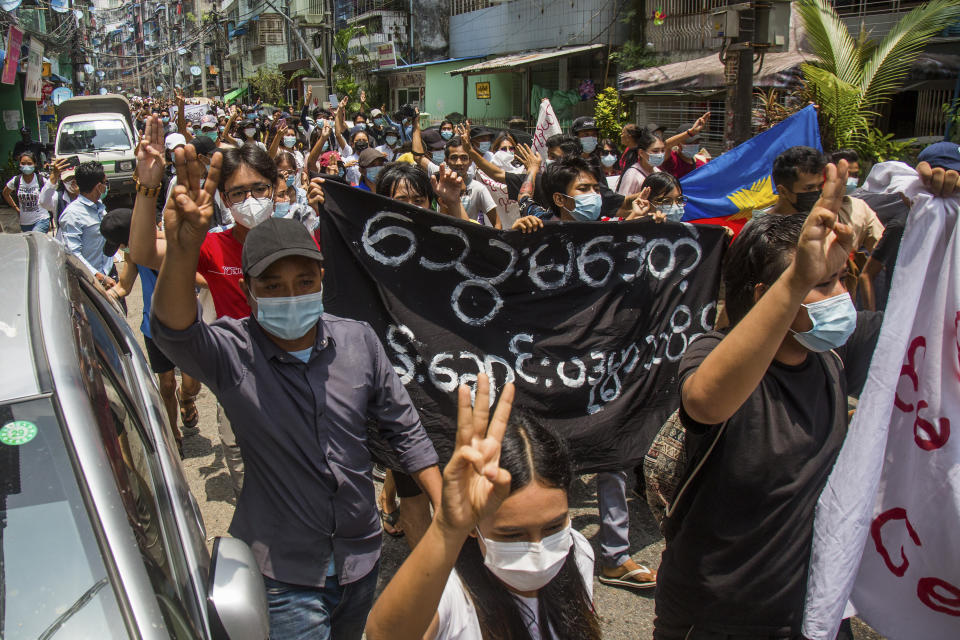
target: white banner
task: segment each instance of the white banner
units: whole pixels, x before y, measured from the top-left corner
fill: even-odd
[[[42,88],[43,84],[42,73],[44,46],[42,42],[35,38],[31,37],[28,42],[29,49],[27,67],[27,72],[24,87],[24,100],[39,101],[42,96]]]
[[[546,142],[551,136],[562,133],[562,131],[549,99],[544,99],[541,101],[536,128],[533,137],[533,151],[541,155],[544,162],[547,160],[547,151]],[[541,163],[541,167],[546,166]]]
[[[940,640],[960,637],[960,470],[960,433],[950,433],[960,420],[960,256],[959,199],[934,198],[922,187],[915,171],[902,163],[886,163],[887,191],[904,193],[913,203],[899,253],[885,317],[865,387],[846,440],[817,507],[803,634],[813,640],[833,640],[841,618],[855,613],[890,640]]]

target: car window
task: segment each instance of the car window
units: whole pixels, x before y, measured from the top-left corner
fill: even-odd
[[[86,153],[100,151],[123,151],[132,149],[132,144],[122,121],[114,119],[94,120],[70,122],[61,125],[57,149],[59,155],[74,153]]]
[[[94,382],[88,386],[88,392],[100,425],[101,434],[132,530],[169,630],[174,638],[193,638],[195,634],[186,608],[195,609],[193,602],[183,603],[191,592],[181,590],[179,585],[187,582],[180,549],[170,549],[171,542],[179,545],[179,537],[165,533],[164,514],[170,511],[161,507],[170,503],[158,482],[159,474],[153,443],[147,435],[131,402],[123,378],[122,356],[119,345],[95,305],[85,293],[79,293],[79,301],[94,347],[92,361]],[[173,524],[167,520],[166,531],[173,531]]]
[[[0,405],[0,542],[2,546],[0,604],[3,618],[0,633],[5,640],[47,638],[93,638],[116,639],[128,637],[117,599],[98,546],[95,530],[88,515],[60,423],[49,398]]]

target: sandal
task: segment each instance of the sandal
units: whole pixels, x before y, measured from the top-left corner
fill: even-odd
[[[615,577],[607,576],[601,573],[598,577],[599,581],[603,584],[639,590],[644,589],[652,588],[656,586],[656,574],[647,567],[640,565],[638,569],[629,571],[621,576]],[[644,579],[633,579],[641,575],[648,576]]]
[[[176,396],[178,401],[181,420],[184,427],[189,429],[196,427],[199,421],[199,413],[195,403],[196,395],[190,396],[186,396],[181,393],[181,386],[176,389]]]
[[[181,461],[185,459],[185,456],[183,448],[183,441],[182,437],[177,439],[176,440],[176,444],[179,456]]]
[[[384,532],[392,537],[399,538],[406,534],[396,527],[399,521],[399,511],[386,512],[381,509],[378,509]]]

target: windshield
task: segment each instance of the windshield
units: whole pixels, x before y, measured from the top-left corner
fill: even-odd
[[[131,142],[122,121],[111,119],[82,121],[65,123],[61,126],[57,149],[57,155],[64,155],[74,153],[84,153],[108,151],[124,151],[132,148]]]
[[[4,640],[23,639],[126,638],[125,627],[90,523],[56,415],[49,399],[37,399],[8,405],[0,405],[0,599],[0,635]]]

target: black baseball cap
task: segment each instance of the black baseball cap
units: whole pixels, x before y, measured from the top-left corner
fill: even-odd
[[[323,263],[323,255],[315,241],[302,222],[291,219],[272,217],[250,230],[245,237],[242,252],[242,269],[245,276],[258,277],[277,260],[290,256],[303,256]]]
[[[574,120],[571,127],[571,133],[574,135],[581,131],[592,130],[598,130],[594,117],[582,116]]]
[[[105,214],[100,223],[100,232],[106,241],[103,248],[104,255],[111,256],[116,254],[121,244],[128,245],[129,241],[130,229],[132,217],[132,210],[129,208],[121,208],[112,210]]]
[[[953,142],[943,141],[929,145],[921,151],[917,158],[917,162],[927,162],[934,168],[943,168],[949,170],[953,170],[960,171],[960,144]]]

